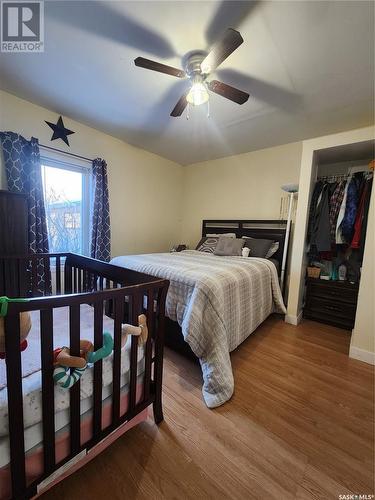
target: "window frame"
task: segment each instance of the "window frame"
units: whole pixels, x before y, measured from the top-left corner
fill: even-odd
[[[86,256],[90,256],[90,238],[92,226],[92,217],[93,196],[92,189],[93,185],[92,180],[92,163],[88,160],[78,158],[74,158],[67,153],[63,153],[53,152],[41,146],[40,149],[40,158],[41,170],[43,166],[57,168],[82,174],[82,208],[81,212],[82,216],[81,223],[82,254]],[[43,189],[43,195],[45,194]]]

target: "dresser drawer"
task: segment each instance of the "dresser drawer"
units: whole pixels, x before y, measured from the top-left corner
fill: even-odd
[[[320,297],[309,296],[306,302],[306,308],[312,312],[323,314],[327,314],[331,316],[339,317],[348,319],[354,321],[356,310],[356,305],[335,300],[331,300]]]
[[[315,297],[323,299],[332,300],[343,303],[356,305],[357,301],[358,291],[357,287],[349,288],[351,287],[344,286],[319,283],[315,283],[309,282],[307,289],[307,295],[310,297]]]
[[[304,318],[335,326],[341,328],[348,330],[352,330],[354,327],[354,318],[350,319],[338,316],[331,315],[321,311],[319,312],[305,308],[303,312]]]

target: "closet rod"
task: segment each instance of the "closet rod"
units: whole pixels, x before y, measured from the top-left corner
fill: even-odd
[[[350,174],[335,174],[323,176],[319,176],[318,175],[317,180],[334,179],[340,179],[352,177],[353,175],[358,174],[368,175],[372,175],[372,172],[368,171],[357,171],[359,172],[354,172]]]
[[[334,174],[332,175],[322,176],[318,176],[317,179],[319,180],[332,179],[336,179],[341,178],[339,179],[346,178],[347,178],[351,175],[349,174],[340,174],[334,175]]]
[[[61,153],[74,157],[85,160],[91,162],[93,162],[93,159],[89,158],[79,155],[62,150],[49,146],[45,146],[47,145],[40,144],[40,147],[53,151]]]

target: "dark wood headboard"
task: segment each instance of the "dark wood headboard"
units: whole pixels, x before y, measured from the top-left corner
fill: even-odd
[[[202,225],[202,237],[212,233],[220,234],[225,233],[235,233],[237,238],[241,238],[243,236],[247,236],[257,238],[271,239],[279,242],[279,250],[271,257],[279,262],[279,274],[280,276],[282,265],[282,261],[285,243],[287,220],[203,220]]]

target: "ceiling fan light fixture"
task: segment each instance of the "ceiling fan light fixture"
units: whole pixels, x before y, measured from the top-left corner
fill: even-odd
[[[240,105],[245,103],[249,98],[249,94],[238,89],[232,86],[216,80],[206,81],[210,74],[214,71],[243,43],[243,39],[240,33],[234,29],[228,28],[214,45],[209,52],[198,50],[194,50],[186,53],[182,59],[183,70],[141,57],[137,57],[134,61],[136,66],[150,70],[180,78],[189,78],[191,82],[191,88],[185,91],[172,110],[170,114],[171,117],[180,117],[187,107],[188,113],[190,104],[196,106],[206,103],[209,117],[209,91],[232,101]]]
[[[208,101],[209,97],[208,91],[206,85],[202,82],[195,82],[192,86],[186,97],[187,102],[195,106],[198,106]]]
[[[201,70],[202,74],[209,75],[207,74],[211,73],[211,67],[207,65],[203,65],[202,63],[201,68]]]

